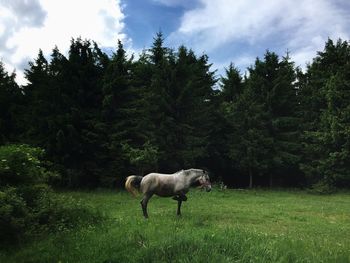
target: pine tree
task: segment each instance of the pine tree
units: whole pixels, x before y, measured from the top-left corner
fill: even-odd
[[[288,55],[278,63],[278,70],[276,78],[272,80],[271,101],[271,120],[272,136],[274,139],[274,151],[273,166],[270,175],[270,186],[272,186],[274,177],[281,182],[295,183],[299,180],[292,178],[300,173],[298,166],[300,159],[300,120],[296,84],[296,72],[294,68],[294,64],[290,60]]]
[[[130,101],[131,112],[133,117],[132,119],[133,125],[129,128],[130,138],[122,142],[123,154],[124,158],[126,158],[128,170],[141,175],[145,174],[145,173],[158,170],[158,159],[160,155],[158,151],[158,146],[156,136],[156,131],[159,123],[154,122],[154,117],[151,112],[155,108],[152,90],[151,89],[152,77],[154,69],[148,54],[144,50],[138,60],[133,62],[131,65],[130,74],[130,90],[133,95]],[[135,158],[135,153],[140,153],[140,158]]]
[[[144,143],[142,138],[139,125],[140,115],[140,107],[138,89],[132,85],[132,74],[133,60],[127,58],[126,53],[121,42],[118,40],[118,47],[110,62],[103,79],[103,95],[102,110],[104,123],[107,132],[106,137],[107,138],[106,145],[109,155],[110,177],[117,178],[118,182],[122,183],[129,171],[126,167],[130,166],[130,162],[128,154],[125,150],[134,147],[139,147]],[[124,149],[123,145],[128,145]]]
[[[269,116],[268,112],[264,109],[265,105],[260,100],[258,95],[255,90],[254,85],[250,82],[245,83],[243,91],[236,101],[224,104],[224,110],[225,116],[229,125],[228,142],[229,146],[228,155],[231,160],[234,164],[243,174],[247,175],[249,182],[249,188],[252,188],[254,183],[254,177],[263,175],[267,170],[270,164],[268,156],[271,149],[272,142],[267,125]]]
[[[150,85],[147,94],[148,106],[147,110],[154,130],[153,132],[155,140],[155,147],[159,150],[158,161],[159,169],[166,171],[177,170],[180,166],[176,157],[176,139],[174,131],[176,129],[176,125],[173,113],[173,100],[171,96],[171,66],[170,61],[174,61],[174,54],[168,49],[163,46],[164,40],[162,33],[157,33],[152,46],[149,52],[149,57],[152,68],[152,75]]]
[[[21,124],[21,105],[23,101],[23,96],[21,91],[19,87],[15,81],[15,73],[9,74],[6,71],[2,62],[0,60],[0,145],[9,142],[17,141],[20,134]]]
[[[25,137],[27,142],[44,148],[49,151],[54,148],[54,140],[55,140],[52,129],[51,115],[53,106],[53,103],[51,95],[49,82],[48,63],[41,50],[40,49],[38,55],[34,62],[29,62],[29,69],[25,69],[25,75],[29,83],[24,88],[25,99],[28,108],[26,112],[27,118],[27,129]]]
[[[303,129],[304,128],[303,140],[304,150],[304,159],[302,164],[302,168],[310,184],[315,184],[328,186],[341,185],[349,185],[350,181],[349,169],[347,161],[349,157],[349,108],[348,103],[350,98],[349,81],[349,73],[350,49],[349,44],[345,41],[338,40],[335,45],[330,38],[326,44],[323,52],[319,52],[313,62],[308,68],[302,88],[303,96],[302,105],[305,112]],[[314,116],[312,121],[307,114]]]
[[[96,45],[92,48],[90,41],[72,40],[68,59],[61,54],[56,47],[53,51],[49,64],[40,51],[36,61],[30,63],[30,68],[25,72],[29,83],[24,90],[26,99],[29,103],[28,108],[29,115],[28,132],[26,136],[26,141],[42,147],[46,150],[49,158],[55,163],[62,174],[62,184],[70,186],[95,186],[99,181],[101,163],[99,157],[102,150],[100,134],[101,130],[100,111],[102,95],[101,80],[104,71],[105,57]]]
[[[74,180],[71,184],[76,185],[95,186],[99,183],[102,172],[103,162],[100,158],[104,151],[102,144],[104,137],[100,135],[103,128],[101,124],[102,86],[102,78],[105,70],[106,58],[99,49],[97,45],[92,45],[90,41],[78,39],[72,40],[69,52],[67,69],[65,76],[67,83],[66,87],[71,91],[70,96],[72,103],[70,107],[70,120],[66,123],[67,135],[72,146],[70,149],[69,167]]]
[[[220,78],[220,89],[214,97],[212,103],[214,107],[214,123],[215,123],[211,139],[210,156],[213,161],[210,166],[220,174],[220,180],[232,185],[235,180],[237,185],[238,172],[239,168],[238,161],[229,157],[232,156],[230,152],[232,140],[238,133],[237,129],[234,132],[234,122],[233,117],[235,117],[232,112],[237,110],[234,105],[236,105],[242,94],[244,86],[243,79],[238,69],[231,62],[229,67],[225,69],[225,75]]]
[[[294,84],[296,79],[293,63],[290,62],[288,56],[280,61],[277,54],[267,51],[264,57],[264,60],[256,59],[254,66],[249,68],[249,77],[245,78],[243,92],[240,92],[240,86],[239,79],[236,72],[231,68],[227,73],[228,76],[236,76],[233,79],[228,77],[225,82],[225,87],[231,87],[231,95],[227,97],[227,90],[222,91],[222,96],[226,96],[226,113],[231,131],[229,137],[230,144],[229,155],[232,160],[236,162],[236,166],[244,173],[249,174],[249,186],[251,187],[254,173],[268,178],[271,187],[273,183],[273,179],[277,179],[281,183],[288,180],[293,181],[291,178],[298,170],[299,152],[298,141],[299,128],[298,109],[297,92]],[[231,83],[227,81],[231,79]]]
[[[221,78],[221,90],[220,97],[221,97],[223,101],[228,102],[234,101],[238,98],[242,91],[243,87],[242,79],[241,75],[239,71],[231,62],[229,66],[225,71],[226,76]]]

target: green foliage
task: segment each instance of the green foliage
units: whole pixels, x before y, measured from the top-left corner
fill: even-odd
[[[184,46],[174,49],[164,46],[164,35],[159,31],[149,49],[145,49],[137,59],[127,55],[122,43],[118,41],[116,51],[109,56],[90,40],[72,39],[67,57],[54,47],[50,59],[46,58],[41,50],[25,71],[28,84],[20,88],[15,82],[15,75],[7,73],[0,63],[0,143],[20,142],[44,148],[47,156],[61,176],[56,178],[56,185],[63,187],[114,187],[123,185],[126,175],[137,172],[154,171],[173,172],[187,167],[207,167],[213,177],[222,177],[225,183],[236,186],[277,185],[310,186],[321,180],[337,187],[350,185],[349,162],[349,82],[349,65],[350,55],[348,42],[327,40],[324,51],[319,53],[304,72],[295,67],[288,54],[284,58],[268,50],[262,58],[257,58],[248,69],[244,77],[232,62],[225,71],[225,75],[218,80],[206,55],[197,56],[192,50]],[[156,150],[147,152],[147,148]]]
[[[148,102],[148,112],[154,137],[149,139],[153,143],[158,147],[159,153],[158,169],[171,171],[178,170],[185,167],[197,166],[204,163],[209,156],[208,149],[210,144],[209,141],[214,126],[213,109],[212,103],[214,94],[213,87],[216,81],[214,77],[214,73],[210,71],[210,67],[207,56],[198,57],[190,50],[183,46],[178,48],[177,53],[164,47],[162,35],[159,33],[155,39],[149,55],[150,59],[149,63],[152,70],[152,76],[147,98]]]
[[[136,166],[139,170],[140,174],[143,175],[144,170],[148,170],[156,165],[158,158],[158,151],[157,147],[153,146],[148,140],[143,146],[142,149],[138,149],[132,148],[129,144],[125,143],[122,144],[122,148],[125,156],[127,157],[131,164]]]
[[[23,127],[21,121],[22,121],[20,113],[24,110],[22,106],[23,102],[23,95],[20,88],[15,81],[15,73],[9,74],[5,69],[3,64],[0,59],[0,144],[6,143],[13,140],[17,140],[21,133]]]
[[[317,104],[318,108],[304,105],[305,109],[313,114],[318,113],[316,120],[311,120],[304,118],[306,125],[303,137],[304,147],[305,159],[301,166],[311,184],[315,184],[317,189],[327,189],[321,192],[326,192],[334,186],[350,186],[350,181],[349,164],[348,160],[350,156],[349,148],[350,114],[349,108],[350,92],[349,85],[350,81],[349,74],[350,47],[346,41],[338,41],[335,45],[332,40],[328,40],[324,51],[319,53],[310,66],[306,76],[307,81],[302,88],[313,94],[312,100]]]
[[[48,182],[51,177],[57,177],[58,175],[45,169],[44,164],[42,160],[44,152],[41,148],[34,148],[27,145],[7,145],[5,146],[0,146],[0,186],[12,186],[17,187],[25,185],[30,185],[43,184]]]
[[[56,196],[47,184],[50,178],[57,177],[57,173],[47,170],[42,159],[44,151],[39,148],[34,148],[27,145],[7,145],[0,147],[0,231],[2,234],[0,245],[8,245],[13,242],[18,243],[26,237],[49,231],[60,231],[72,228],[87,222],[93,224],[101,219],[100,215],[83,204],[71,199]]]
[[[11,187],[4,188],[2,187],[0,191],[0,230],[2,237],[0,243],[0,245],[4,245],[8,242],[19,241],[26,231],[32,220],[32,215],[24,199],[17,193],[16,188],[9,188]]]
[[[96,209],[86,204],[81,200],[76,199],[71,197],[67,197],[55,194],[49,192],[42,196],[37,202],[37,207],[35,213],[35,219],[37,223],[38,221],[40,231],[45,232],[50,232],[65,231],[69,230],[83,226],[91,226],[96,224],[102,221],[102,214]]]
[[[221,78],[221,90],[222,88],[220,95],[225,102],[231,102],[236,100],[241,93],[243,88],[243,86],[241,74],[237,68],[236,69],[232,63],[231,63],[227,69],[225,69],[225,76]]]
[[[226,153],[238,169],[249,177],[249,187],[253,185],[253,175],[270,175],[269,182],[272,187],[272,178],[282,181],[287,179],[281,176],[289,173],[289,170],[297,171],[300,149],[298,142],[299,127],[297,95],[295,85],[295,73],[293,63],[290,62],[288,57],[280,60],[276,54],[267,51],[263,60],[257,59],[254,66],[249,69],[249,76],[242,81],[237,75],[237,70],[231,65],[226,72],[227,76],[222,79],[222,98],[221,109],[228,125],[229,130],[226,134],[229,145]]]
[[[325,195],[334,193],[336,189],[335,188],[331,183],[325,180],[319,180],[318,182],[314,183],[308,191],[310,193],[314,194]]]

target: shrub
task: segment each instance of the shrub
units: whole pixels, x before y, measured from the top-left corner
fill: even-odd
[[[47,170],[43,161],[42,160],[44,154],[44,150],[26,145],[7,145],[0,147],[0,186],[12,186],[31,185],[38,184],[47,183],[50,177],[54,177],[58,176],[57,173],[52,172]]]
[[[61,196],[56,195],[52,193],[47,196],[40,199],[38,206],[38,211],[36,211],[35,216],[40,228],[52,232],[69,230],[84,224],[88,225],[95,224],[101,221],[102,217],[100,213],[93,208],[71,197]]]
[[[0,191],[0,231],[2,235],[1,242],[8,242],[19,241],[20,237],[25,233],[26,229],[30,222],[31,218],[30,210],[28,208],[24,199],[18,195],[15,188],[5,188]]]
[[[71,198],[64,198],[56,196],[48,183],[51,178],[56,178],[58,174],[48,170],[42,160],[44,152],[41,148],[34,148],[27,145],[9,145],[0,147],[0,231],[2,235],[0,243],[2,245],[17,242],[26,236],[33,235],[38,235],[46,231],[57,231],[66,230],[84,223],[97,223],[101,218],[100,214],[87,206]]]
[[[314,194],[324,195],[325,194],[331,194],[335,192],[335,187],[330,183],[325,180],[321,180],[316,183],[312,185],[308,192]]]

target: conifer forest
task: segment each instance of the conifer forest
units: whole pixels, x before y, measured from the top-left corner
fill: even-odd
[[[114,53],[109,55],[92,40],[72,39],[69,51],[65,56],[56,46],[48,59],[41,50],[35,59],[30,61],[25,71],[27,84],[18,85],[15,80],[15,73],[7,72],[4,65],[0,63],[0,145],[27,145],[44,149],[45,168],[58,174],[51,184],[61,188],[93,188],[100,187],[115,188],[122,187],[126,177],[132,174],[143,175],[155,171],[169,173],[194,167],[208,170],[212,180],[235,188],[262,187],[324,187],[345,188],[350,186],[350,44],[343,40],[328,40],[324,47],[304,69],[298,68],[287,53],[282,57],[267,49],[263,57],[258,57],[244,73],[236,67],[233,60],[222,76],[213,70],[208,56],[195,54],[189,47],[181,46],[176,49],[165,47],[163,33],[157,33],[151,46],[135,56],[127,55],[122,43],[118,41]]]

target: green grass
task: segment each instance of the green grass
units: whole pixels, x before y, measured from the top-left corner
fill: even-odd
[[[230,190],[220,191],[215,189],[209,193],[193,190],[188,194],[189,200],[183,204],[181,218],[176,217],[176,202],[168,198],[153,197],[149,204],[149,220],[143,219],[138,197],[134,198],[125,192],[109,192],[105,191],[85,192],[66,192],[61,194],[73,196],[101,210],[108,219],[100,225],[88,226],[62,233],[54,234],[0,254],[0,262],[350,262],[350,193],[340,193],[328,196],[314,196],[301,191]]]

